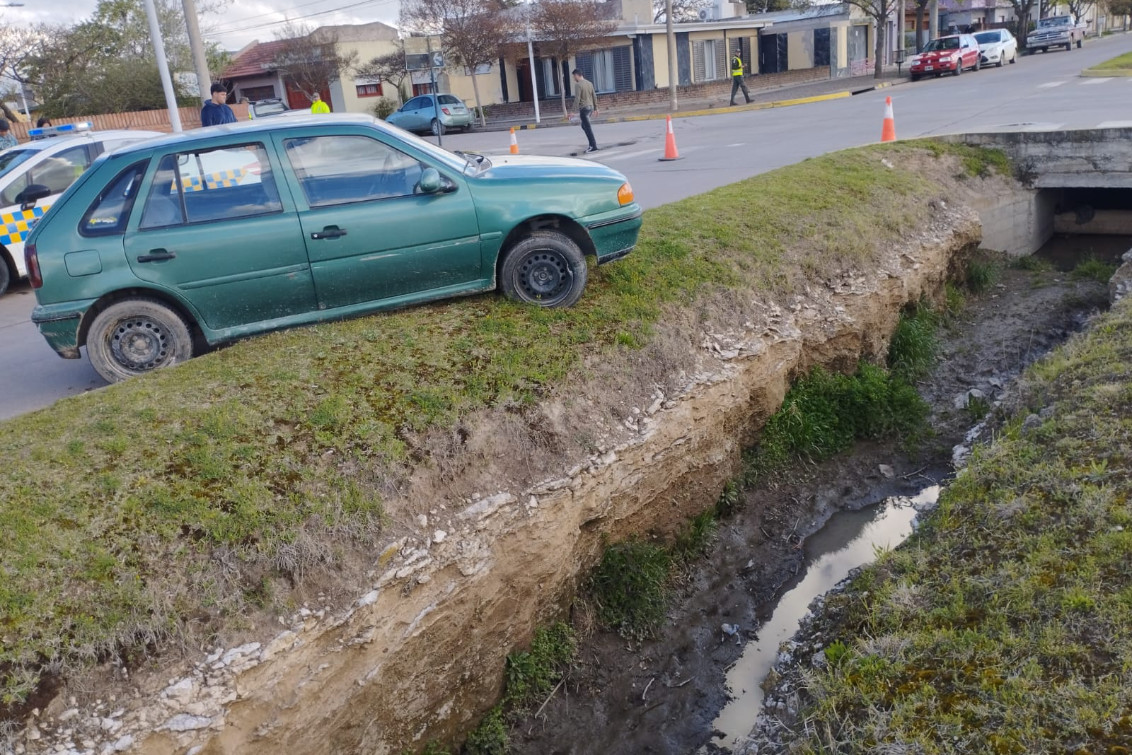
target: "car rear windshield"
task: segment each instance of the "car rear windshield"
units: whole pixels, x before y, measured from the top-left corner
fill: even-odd
[[[983,32],[975,35],[976,39],[980,44],[998,42],[1000,39],[1000,33],[996,31],[992,31],[990,32]]]
[[[438,97],[439,103],[443,105],[454,104],[463,104],[461,100],[453,95],[447,94],[443,94]]]

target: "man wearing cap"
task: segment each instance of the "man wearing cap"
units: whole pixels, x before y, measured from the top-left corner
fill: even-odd
[[[227,123],[233,123],[237,120],[231,108],[226,104],[227,94],[225,86],[218,82],[211,84],[211,99],[203,105],[201,112],[201,126],[219,125]]]
[[[9,120],[0,117],[0,150],[18,146],[18,141],[15,136],[11,133]]]

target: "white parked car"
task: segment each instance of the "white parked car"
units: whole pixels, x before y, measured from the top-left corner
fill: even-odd
[[[32,141],[0,151],[0,295],[6,292],[11,282],[25,276],[24,242],[33,227],[52,204],[92,163],[99,155],[142,140],[163,135],[156,131],[128,130],[93,131],[89,123],[76,123],[28,130]],[[38,190],[47,187],[51,193],[41,200],[27,201],[25,197],[31,187]]]
[[[1016,63],[1018,46],[1016,39],[1008,29],[993,29],[975,33],[975,37],[979,47],[981,63],[985,65],[995,65],[1000,67],[1006,63]]]

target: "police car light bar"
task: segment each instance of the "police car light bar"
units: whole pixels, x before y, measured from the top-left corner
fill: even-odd
[[[28,134],[30,139],[39,139],[93,130],[91,122],[77,122],[79,123],[63,124],[57,126],[29,129]]]

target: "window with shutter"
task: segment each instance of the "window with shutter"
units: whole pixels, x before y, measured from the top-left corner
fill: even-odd
[[[692,43],[693,53],[693,76],[695,81],[700,82],[706,80],[705,62],[705,43],[702,41],[696,41]]]
[[[616,91],[634,91],[634,82],[631,52],[631,47],[627,45],[612,49],[613,57],[613,63]]]

